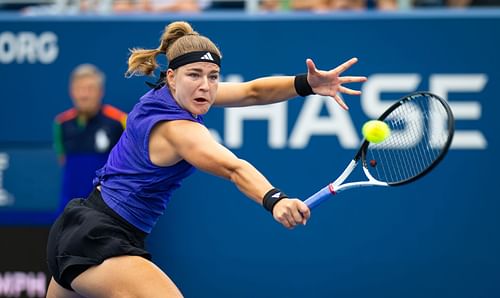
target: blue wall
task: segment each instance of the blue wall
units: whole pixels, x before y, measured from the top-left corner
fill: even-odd
[[[59,170],[51,146],[52,117],[72,104],[67,96],[68,74],[78,63],[89,62],[99,65],[107,75],[106,101],[128,111],[147,88],[143,78],[124,79],[128,49],[134,47],[155,48],[164,26],[172,20],[187,19],[200,32],[217,42],[224,54],[222,75],[227,78],[248,80],[265,75],[305,72],[305,58],[313,58],[319,68],[329,69],[354,56],[361,60],[348,74],[369,76],[369,81],[362,86],[353,83],[352,88],[363,88],[363,97],[345,96],[351,111],[327,110],[328,99],[318,97],[298,98],[276,108],[275,117],[285,129],[269,136],[269,120],[246,120],[241,131],[233,131],[239,111],[214,108],[206,117],[208,126],[239,156],[250,161],[275,184],[289,193],[304,199],[338,175],[355,152],[362,122],[377,116],[380,106],[414,90],[431,90],[449,99],[457,119],[457,137],[450,152],[442,164],[428,176],[412,185],[391,189],[364,189],[347,192],[316,209],[307,226],[290,231],[281,227],[261,208],[244,197],[230,183],[200,172],[186,180],[150,238],[149,247],[157,264],[173,278],[187,297],[500,297],[500,235],[500,204],[496,194],[494,165],[499,163],[499,124],[495,120],[499,111],[500,47],[500,11],[425,11],[409,13],[359,13],[312,15],[211,15],[45,18],[21,18],[0,15],[0,154],[4,194],[13,204],[0,208],[0,224],[47,224],[58,198]],[[309,139],[299,133],[319,116],[326,120],[327,134],[314,133]],[[316,104],[322,106],[315,119],[302,122],[304,107]],[[251,116],[258,112],[250,109],[243,112]]]

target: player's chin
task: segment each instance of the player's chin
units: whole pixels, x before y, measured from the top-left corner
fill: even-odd
[[[191,112],[197,115],[203,115],[207,113],[210,110],[211,106],[210,104],[207,104],[203,105],[197,105],[191,109]]]

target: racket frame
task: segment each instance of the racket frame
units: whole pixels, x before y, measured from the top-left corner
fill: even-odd
[[[447,122],[449,134],[441,152],[431,165],[418,174],[410,178],[401,181],[393,182],[386,182],[380,181],[374,178],[369,171],[366,159],[366,153],[370,144],[365,138],[362,143],[353,160],[348,165],[342,173],[336,180],[324,187],[303,202],[311,209],[317,206],[330,197],[340,192],[348,189],[371,186],[397,186],[406,184],[414,181],[424,176],[428,173],[440,163],[448,151],[452,141],[455,127],[453,114],[450,107],[444,99],[432,93],[424,91],[418,91],[405,96],[400,99],[390,106],[377,120],[383,121],[398,107],[421,96],[429,96],[439,100],[449,116]],[[342,184],[350,175],[358,165],[361,160],[363,172],[368,180],[364,181],[350,182]]]
[[[426,175],[441,162],[447,153],[451,145],[453,138],[455,127],[455,120],[451,109],[447,102],[441,97],[428,91],[418,91],[405,96],[401,98],[387,109],[377,120],[384,121],[395,109],[404,104],[422,96],[428,97],[432,97],[438,100],[446,111],[448,116],[447,127],[449,132],[447,141],[445,143],[440,153],[428,167],[418,174],[407,179],[395,182],[386,182],[390,186],[397,186],[407,184],[416,180]],[[366,162],[366,154],[370,143],[365,138],[360,148],[356,155],[355,159],[361,159],[365,173],[368,171],[368,166]]]

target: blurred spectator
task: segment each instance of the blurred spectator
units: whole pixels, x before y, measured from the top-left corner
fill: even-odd
[[[330,0],[330,9],[335,10],[360,10],[365,9],[390,10],[394,10],[398,9],[398,5],[397,0]]]
[[[209,4],[208,9],[215,10],[244,10],[245,8],[245,2],[247,1],[239,1],[219,0],[212,0],[210,6]]]
[[[204,3],[208,1],[188,0],[115,0],[113,3],[113,11],[116,12],[184,12],[198,12],[205,8]]]
[[[361,10],[366,8],[367,4],[365,0],[330,0],[329,8],[332,10]]]
[[[446,1],[445,1],[447,6],[452,7],[465,7],[470,5],[471,0],[448,0]]]
[[[84,13],[106,13],[110,12],[112,5],[113,0],[54,0],[52,1],[43,1],[50,4],[33,5],[26,7],[21,12],[27,15],[52,15],[65,14],[74,15]]]
[[[441,6],[445,6],[445,0],[413,0],[413,6],[416,7],[432,7]]]
[[[377,0],[375,4],[376,9],[381,10],[397,10],[398,8],[398,1],[396,0]]]
[[[260,3],[259,7],[261,11],[275,11],[286,10],[288,5],[282,0],[261,0]]]
[[[109,105],[103,105],[102,100],[104,93],[104,75],[96,66],[89,64],[83,64],[76,67],[71,73],[69,91],[74,107],[61,113],[55,117],[54,126],[54,144],[60,163],[63,168],[59,209],[60,213],[68,201],[78,197],[88,197],[93,187],[92,181],[95,176],[95,171],[104,165],[109,153],[120,137],[125,127],[126,115],[125,113]]]
[[[413,0],[414,7],[437,7],[441,6],[454,7],[472,7],[485,6],[485,7],[492,6],[490,7],[496,6],[500,6],[500,0]]]
[[[485,7],[492,6],[490,7],[496,6],[500,6],[500,0],[447,0],[448,6],[463,6],[461,7],[468,6],[474,7],[477,6],[487,6]]]
[[[363,10],[369,8],[373,8],[381,10],[394,10],[398,8],[397,0],[292,0],[290,5],[292,9],[297,10],[327,11],[336,10]]]
[[[317,11],[324,11],[329,10],[331,0],[291,0],[290,4],[290,8],[293,10],[298,10]]]

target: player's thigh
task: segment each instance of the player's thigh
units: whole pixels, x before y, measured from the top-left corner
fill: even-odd
[[[49,284],[46,297],[49,298],[80,298],[83,296],[81,296],[75,292],[67,290],[61,286],[52,278]]]
[[[161,297],[182,297],[182,295],[176,286],[167,275],[151,262],[144,258],[136,256],[121,256],[108,259],[101,264],[88,269],[73,280],[71,287],[78,293],[86,297],[98,298],[103,297],[146,297],[150,298]]]

